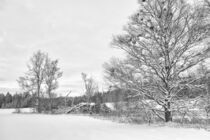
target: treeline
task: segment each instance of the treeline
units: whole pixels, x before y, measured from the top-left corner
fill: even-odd
[[[112,103],[126,101],[128,100],[128,95],[132,93],[131,92],[127,90],[126,91],[122,89],[113,89],[115,90],[104,92],[98,92],[94,94],[90,97],[90,101],[95,103],[97,104],[110,102]],[[81,97],[76,97],[76,99],[80,99],[80,98],[84,101],[86,101],[86,97],[85,95]]]
[[[33,107],[33,106],[35,102],[35,98],[34,98],[35,96],[28,93],[19,94],[15,94],[13,95],[8,92],[7,93],[6,95],[2,93],[0,95],[0,108],[22,108]]]
[[[35,94],[31,94],[27,92],[23,93],[17,93],[13,95],[11,93],[7,92],[7,94],[0,93],[0,108],[25,108],[34,107],[37,105],[36,100],[36,96]],[[122,89],[114,89],[114,90],[103,92],[98,92],[94,94],[90,97],[90,102],[97,103],[95,104],[100,104],[110,102],[110,103],[125,102],[131,100],[130,95],[135,94],[128,90],[126,90],[126,91]],[[56,109],[64,107],[70,107],[77,104],[88,101],[87,100],[87,95],[82,95],[84,96],[70,97],[66,97],[62,96],[58,97],[54,97],[52,103],[53,103],[52,108],[52,109]],[[206,95],[206,91],[204,90],[198,90],[184,89],[178,96],[181,98],[187,97],[191,98],[195,98],[202,95]],[[42,110],[46,111],[50,109],[49,103],[50,101],[51,100],[47,97],[41,97],[41,106]],[[202,82],[201,80],[201,84],[202,84],[208,81],[203,80]]]
[[[0,108],[22,108],[35,107],[37,103],[36,102],[36,96],[35,94],[25,93],[17,93],[13,95],[12,94],[8,92],[6,95],[2,93],[0,95]],[[115,89],[115,90],[104,92],[98,92],[94,94],[94,95],[90,97],[90,102],[95,102],[93,103],[99,104],[109,102],[115,102],[126,101],[127,99],[127,94],[129,93],[128,91],[126,92],[121,89]],[[54,97],[52,103],[53,103],[52,108],[53,109],[57,109],[63,107],[68,107],[79,104],[79,103],[86,102],[87,100],[87,96],[85,95],[81,96],[75,97],[64,97],[62,96],[58,97]],[[50,109],[49,105],[50,99],[47,97],[41,97],[40,99],[41,101],[40,102],[42,110],[46,111]]]

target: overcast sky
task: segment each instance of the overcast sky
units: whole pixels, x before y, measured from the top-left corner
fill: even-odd
[[[60,86],[58,90],[59,94],[63,93],[64,94],[71,90],[72,90],[74,95],[79,95],[83,93],[84,89],[81,77],[81,72],[84,72],[93,76],[100,84],[102,86],[103,71],[102,64],[114,56],[120,56],[121,52],[110,47],[112,36],[121,32],[123,27],[127,22],[129,16],[137,10],[137,0],[0,0],[0,92],[4,92],[8,91],[13,92],[20,90],[16,81],[19,76],[23,76],[27,69],[26,65],[33,53],[38,50],[41,50],[48,53],[50,57],[59,59],[59,65],[64,74],[60,81]]]

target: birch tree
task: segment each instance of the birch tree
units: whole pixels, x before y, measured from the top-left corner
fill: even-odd
[[[162,108],[158,111],[154,106],[150,108],[154,113],[167,122],[172,121],[172,107],[176,99],[176,95],[182,91],[186,86],[189,87],[194,85],[192,83],[197,79],[192,79],[186,78],[187,72],[202,61],[206,60],[209,56],[210,49],[206,41],[209,37],[210,33],[210,25],[208,20],[209,14],[203,11],[204,9],[199,7],[190,5],[182,0],[139,0],[139,9],[135,14],[130,17],[130,21],[126,27],[125,25],[125,33],[114,37],[112,45],[126,52],[127,56],[126,60],[122,61],[113,61],[105,65],[107,76],[109,80],[113,81],[120,86],[136,92],[136,96],[140,96],[144,99],[150,99],[157,103]],[[161,115],[161,110],[164,115]],[[148,105],[148,102],[144,103]]]
[[[58,60],[52,60],[47,56],[46,58],[44,70],[44,76],[45,76],[44,78],[46,90],[46,92],[48,96],[50,101],[49,103],[50,111],[52,111],[53,98],[54,94],[53,91],[57,89],[58,87],[58,79],[62,76],[62,72],[61,72],[59,67],[58,66]]]

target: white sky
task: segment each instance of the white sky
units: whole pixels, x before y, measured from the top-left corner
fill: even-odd
[[[122,31],[123,26],[127,23],[129,16],[137,10],[138,5],[136,0],[0,0],[0,92],[4,92],[8,91],[13,92],[18,91],[18,85],[16,81],[19,76],[23,76],[27,69],[26,65],[34,51],[41,50],[49,53],[50,57],[59,59],[59,64],[64,74],[60,81],[60,86],[58,90],[58,94],[66,94],[70,89],[75,96],[82,94],[84,90],[81,75],[81,71],[92,75],[102,86],[103,71],[102,64],[107,61],[113,56],[120,56],[121,52],[110,47],[110,43],[113,35],[117,34]]]

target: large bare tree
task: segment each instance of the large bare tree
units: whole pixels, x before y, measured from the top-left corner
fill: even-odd
[[[44,80],[44,70],[46,54],[40,51],[35,52],[37,53],[32,54],[34,55],[30,58],[30,61],[28,65],[28,70],[25,75],[25,76],[19,78],[18,81],[19,84],[24,90],[32,92],[34,94],[36,94],[37,104],[36,108],[38,112],[41,112],[40,103],[41,88]]]
[[[209,15],[202,6],[194,6],[190,5],[183,0],[139,0],[140,9],[132,16],[131,16],[129,24],[125,28],[125,34],[114,37],[113,44],[116,47],[125,51],[127,55],[126,60],[120,61],[116,60],[106,64],[105,66],[107,74],[109,80],[113,81],[120,86],[137,92],[135,96],[140,96],[144,99],[150,99],[157,103],[162,108],[157,110],[155,107],[151,107],[152,111],[166,122],[172,121],[172,109],[177,96],[186,86],[189,87],[194,85],[193,83],[196,79],[187,78],[187,72],[202,61],[208,58],[210,49],[206,42],[210,34],[210,25],[208,19]],[[148,105],[148,101],[144,103]]]

